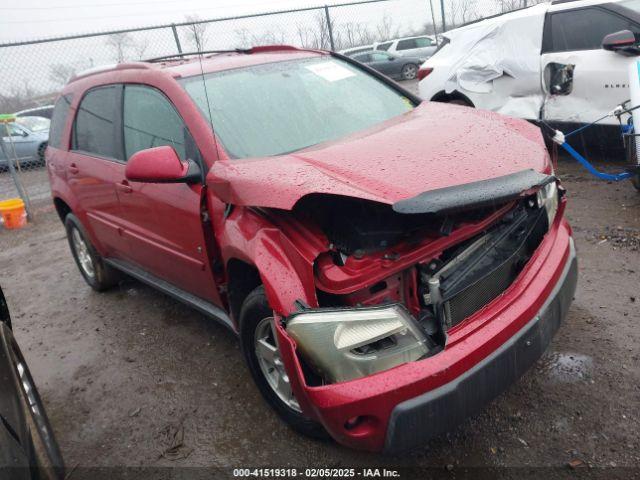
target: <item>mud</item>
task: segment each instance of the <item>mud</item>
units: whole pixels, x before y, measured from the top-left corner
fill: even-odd
[[[615,184],[593,180],[567,160],[558,167],[569,193],[568,216],[574,228],[580,263],[579,286],[570,313],[544,357],[526,375],[480,414],[455,430],[404,456],[391,457],[355,452],[332,443],[322,443],[298,436],[281,423],[261,399],[248,374],[235,339],[223,328],[148,287],[130,279],[114,290],[100,295],[86,286],[69,254],[64,231],[52,208],[43,212],[24,231],[0,231],[0,279],[13,315],[16,335],[34,375],[73,479],[84,466],[197,466],[230,467],[267,466],[427,466],[454,472],[474,467],[559,467],[544,474],[553,477],[571,468],[640,466],[640,414],[640,253],[633,242],[615,240],[613,234],[630,239],[640,229],[640,196],[628,182]],[[493,476],[519,476],[521,470],[492,469]]]

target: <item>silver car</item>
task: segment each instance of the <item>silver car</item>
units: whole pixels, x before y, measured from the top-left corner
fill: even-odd
[[[44,164],[44,154],[48,141],[50,120],[40,117],[18,117],[15,123],[3,124],[0,125],[0,136],[2,136],[5,152],[0,148],[0,169],[5,170],[8,166],[7,155],[13,159],[17,157],[20,165],[40,165]]]

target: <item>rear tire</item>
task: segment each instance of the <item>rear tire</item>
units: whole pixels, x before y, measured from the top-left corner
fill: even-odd
[[[70,213],[66,216],[64,221],[68,240],[72,255],[83,277],[89,286],[95,290],[100,292],[108,289],[116,285],[120,279],[120,272],[107,265],[91,243],[87,234],[82,225],[75,215]]]
[[[38,148],[37,153],[37,164],[41,166],[45,165],[45,153],[47,146],[47,142],[43,142]]]
[[[326,439],[330,438],[325,429],[318,423],[306,417],[301,411],[291,392],[286,393],[286,388],[279,391],[275,385],[282,383],[288,385],[288,378],[284,371],[276,341],[273,335],[273,310],[268,304],[263,285],[251,292],[243,302],[240,314],[240,331],[241,347],[250,372],[256,385],[267,402],[286,423],[297,432],[316,439]],[[270,355],[264,355],[257,351],[262,347],[266,349],[274,360],[269,370],[269,361],[264,358]]]
[[[414,64],[407,64],[405,65],[404,65],[401,72],[403,80],[412,80],[416,78],[418,70],[418,66]]]

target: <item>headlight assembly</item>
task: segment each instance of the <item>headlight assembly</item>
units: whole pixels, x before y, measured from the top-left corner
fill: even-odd
[[[558,189],[557,182],[553,181],[540,189],[537,194],[537,201],[540,208],[544,207],[546,209],[549,223],[549,227],[553,223],[558,209]]]
[[[300,354],[329,382],[340,382],[362,377],[422,358],[429,352],[426,337],[416,322],[403,306],[395,304],[363,308],[341,309],[324,309],[303,311],[290,317],[286,327],[287,332],[297,343]]]

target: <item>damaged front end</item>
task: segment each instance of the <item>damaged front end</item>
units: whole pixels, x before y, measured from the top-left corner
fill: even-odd
[[[296,342],[298,354],[309,386],[349,381],[435,355],[445,348],[449,332],[505,292],[525,267],[554,221],[559,204],[557,183],[553,176],[529,173],[511,184],[505,178],[498,190],[489,188],[475,189],[466,185],[460,192],[428,192],[423,197],[392,206],[351,198],[312,196],[303,199],[293,212],[300,220],[316,224],[328,239],[328,250],[317,258],[315,266],[316,285],[319,308],[302,308],[285,319],[286,333]],[[430,208],[440,201],[439,208]]]

